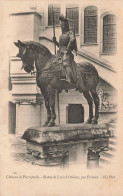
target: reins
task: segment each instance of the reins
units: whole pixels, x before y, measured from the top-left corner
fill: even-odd
[[[54,68],[62,64],[63,64],[63,62],[65,62],[69,57],[69,55],[66,59],[62,60],[62,62],[58,63],[54,66],[52,66],[48,68],[41,71],[33,71],[32,70],[31,75],[35,75],[35,73],[39,73],[42,74],[46,72],[47,71],[53,70]]]

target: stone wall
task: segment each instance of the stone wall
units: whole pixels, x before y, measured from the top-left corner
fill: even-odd
[[[33,75],[27,73],[23,70],[21,70],[22,63],[20,59],[16,57],[15,57],[18,52],[18,48],[15,46],[13,42],[19,40],[19,39],[25,41],[33,40],[38,42],[39,40],[39,36],[41,19],[41,15],[34,11],[30,11],[32,12],[26,12],[14,13],[10,15],[11,38],[10,59],[10,73],[12,88],[10,92],[12,96],[11,102],[15,105],[16,115],[13,122],[13,120],[11,120],[13,115],[14,115],[12,107],[9,109],[10,113],[9,118],[10,124],[11,124],[9,128],[9,133],[23,134],[26,128],[27,128],[34,125],[40,126],[41,122],[41,103],[42,105],[41,97],[39,94],[39,90],[36,84],[35,76],[31,76]],[[12,130],[14,126],[15,125],[16,125],[15,130]]]

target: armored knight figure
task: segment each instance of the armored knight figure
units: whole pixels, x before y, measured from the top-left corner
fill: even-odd
[[[66,80],[70,83],[76,82],[74,80],[74,79],[72,67],[72,63],[74,60],[74,55],[72,54],[72,50],[73,51],[77,52],[77,47],[76,40],[75,36],[73,32],[69,30],[69,25],[67,17],[66,19],[62,14],[61,16],[60,14],[59,19],[61,23],[61,28],[62,34],[59,38],[59,44],[56,40],[56,37],[53,37],[53,41],[59,48],[58,53],[56,53],[62,57],[63,65],[66,71]]]

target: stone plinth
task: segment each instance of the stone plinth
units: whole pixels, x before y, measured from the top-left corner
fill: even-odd
[[[82,140],[89,139],[95,139],[106,138],[110,137],[112,133],[111,132],[106,124],[95,125],[79,124],[65,124],[67,125],[63,125],[51,127],[32,127],[27,129],[21,138],[29,142],[41,144],[48,143],[70,141]]]
[[[109,137],[111,137],[113,133],[112,134],[107,124],[94,125],[80,124],[65,124],[67,125],[63,125],[51,127],[34,127],[28,128],[25,132],[22,137],[22,139],[26,140],[27,152],[28,156],[33,157],[33,164],[37,164],[41,166],[51,166],[62,165],[62,166],[80,163],[82,167],[82,165],[86,166],[87,164],[87,156],[88,148],[93,148],[94,150],[99,149],[103,147],[108,147],[109,141]]]

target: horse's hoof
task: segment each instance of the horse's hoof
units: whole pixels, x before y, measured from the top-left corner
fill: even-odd
[[[92,119],[90,118],[84,123],[87,124],[91,124],[92,123]]]
[[[93,119],[91,123],[92,124],[98,124],[98,123],[97,119]]]
[[[47,126],[47,127],[51,127],[55,125],[55,122],[49,122]]]
[[[43,125],[43,126],[47,126],[49,123],[50,122],[45,122]]]

